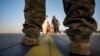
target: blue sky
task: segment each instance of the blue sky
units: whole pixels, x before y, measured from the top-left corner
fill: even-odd
[[[23,24],[25,20],[24,19],[24,12],[23,14],[24,6],[24,0],[0,0],[0,33],[22,33],[22,28],[23,28],[22,24]],[[48,15],[50,22],[51,20],[53,15],[54,15],[59,19],[61,24],[60,29],[67,29],[62,25],[63,19],[64,21],[65,14],[63,8],[62,0],[46,0],[46,14]],[[95,14],[93,15],[98,24],[98,30],[100,30],[100,14],[99,9],[100,11],[100,5],[99,7],[100,3],[100,0],[95,0],[96,2]]]

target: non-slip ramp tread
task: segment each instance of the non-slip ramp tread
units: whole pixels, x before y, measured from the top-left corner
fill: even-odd
[[[36,46],[29,50],[29,52],[25,55],[28,56],[63,56],[61,52],[56,45],[49,34],[48,35],[47,34],[45,38],[44,36],[44,39],[39,42],[41,43],[37,46]]]

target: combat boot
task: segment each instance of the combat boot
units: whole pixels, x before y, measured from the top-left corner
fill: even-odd
[[[24,37],[21,42],[21,44],[32,46],[35,46],[39,44],[39,43],[38,39],[26,37]]]

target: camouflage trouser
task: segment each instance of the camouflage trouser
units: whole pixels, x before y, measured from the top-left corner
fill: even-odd
[[[31,45],[37,45],[38,43],[38,38],[40,34],[40,31],[42,31],[42,25],[45,19],[45,0],[25,0],[25,6],[24,10],[25,22],[23,25],[24,29],[23,27],[23,33],[25,33],[25,35],[23,39],[22,40],[22,44]]]
[[[39,37],[40,33],[40,32],[42,29],[42,25],[45,19],[45,0],[25,0],[25,6],[24,11],[25,15],[24,13],[25,18],[25,22],[23,26],[23,28],[24,26],[23,31],[27,37],[32,38],[38,39],[37,38]]]
[[[90,47],[89,38],[94,31],[96,31],[97,27],[97,23],[96,22],[92,16],[94,12],[95,6],[95,1],[93,0],[63,0],[64,9],[67,16],[66,17],[63,23],[63,24],[68,27],[70,28],[66,30],[66,32],[68,35],[71,41],[71,43],[70,50],[71,48],[70,52],[76,53],[89,55],[90,53],[90,49],[89,45]]]
[[[67,16],[66,17],[64,21],[64,25],[69,27],[68,31],[67,29],[66,32],[68,35],[71,41],[71,52],[75,53],[84,54],[89,54],[89,38],[91,34],[95,31],[96,31],[97,27],[97,25],[95,21],[92,16],[94,12],[95,4],[94,0],[63,0],[64,9]],[[43,28],[41,28],[43,21],[44,23],[45,17],[45,0],[25,0],[25,11],[24,9],[25,17],[25,24],[22,26],[24,26],[23,31],[27,37],[32,38],[38,39],[40,30]]]

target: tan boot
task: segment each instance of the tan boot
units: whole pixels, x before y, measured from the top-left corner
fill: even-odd
[[[89,48],[90,44],[88,41],[88,43],[80,42],[79,43],[71,42],[70,47],[70,52],[75,54],[86,55],[90,55],[90,46]]]
[[[23,44],[28,45],[35,46],[39,44],[38,39],[26,37],[24,37],[21,42]]]

